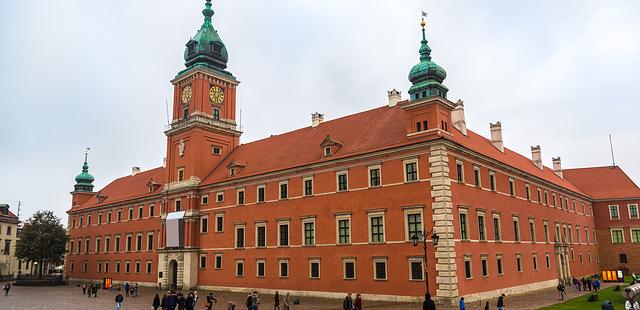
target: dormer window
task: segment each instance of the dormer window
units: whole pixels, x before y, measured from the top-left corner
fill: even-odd
[[[230,176],[234,176],[235,174],[235,168],[230,168],[229,172]]]
[[[191,54],[195,53],[195,51],[197,43],[196,41],[193,41],[188,44],[188,53]]]
[[[325,156],[330,156],[331,154],[331,147],[326,147],[325,146],[324,151]]]
[[[148,186],[148,191],[149,193],[153,192],[153,185],[149,185],[151,186]]]
[[[334,153],[338,152],[339,150],[343,145],[342,143],[333,139],[328,135],[327,135],[320,145],[320,146],[323,151],[324,156],[330,156]]]

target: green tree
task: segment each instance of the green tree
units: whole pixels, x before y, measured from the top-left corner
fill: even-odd
[[[42,278],[43,267],[45,262],[55,264],[59,264],[63,262],[66,251],[66,245],[69,239],[63,226],[60,219],[54,215],[52,211],[38,211],[32,217],[28,219],[22,229],[19,241],[17,242],[16,255],[19,259],[38,263],[38,277]]]

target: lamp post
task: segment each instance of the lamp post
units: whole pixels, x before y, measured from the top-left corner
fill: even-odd
[[[439,241],[439,236],[432,231],[425,233],[419,231],[414,234],[411,238],[413,246],[417,246],[419,241],[422,240],[424,253],[424,263],[425,285],[426,287],[425,300],[427,303],[428,307],[430,307],[430,300],[427,300],[427,298],[430,299],[429,290],[428,270],[427,265],[427,238],[431,237],[433,246],[437,246]]]

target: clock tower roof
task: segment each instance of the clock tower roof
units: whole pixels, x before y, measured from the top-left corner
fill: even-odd
[[[225,70],[227,68],[228,56],[227,49],[218,33],[214,28],[212,22],[212,17],[214,13],[212,6],[211,0],[206,0],[205,8],[202,12],[204,16],[204,22],[196,35],[187,42],[184,54],[186,70],[197,67],[205,67],[213,69],[228,76],[233,77],[231,73]]]

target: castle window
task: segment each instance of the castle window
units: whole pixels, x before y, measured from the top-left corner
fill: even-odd
[[[619,219],[620,217],[619,218],[618,206],[616,205],[610,205],[609,207],[610,219]]]
[[[405,174],[405,182],[410,182],[417,181],[418,179],[418,173],[417,168],[418,170],[417,164],[417,160],[409,160],[411,161],[406,161],[404,162]]]
[[[423,130],[428,130],[428,121],[424,120],[423,122],[422,120],[422,124]]]
[[[186,106],[183,110],[183,119],[187,119],[189,114],[189,108],[187,107]]]
[[[201,198],[201,204],[205,205],[208,204],[208,195],[203,195]]]
[[[288,197],[288,182],[284,181],[286,182],[280,182],[279,186],[280,188],[280,199],[287,199]]]
[[[221,148],[217,146],[212,146],[212,154],[217,155],[221,155]]]
[[[369,172],[369,187],[376,187],[381,185],[380,166],[374,166],[368,168]]]
[[[220,110],[216,108],[214,108],[212,114],[213,119],[216,120],[220,120]]]
[[[347,176],[347,172],[339,172],[337,175],[337,181],[338,185],[337,190],[340,191],[347,191],[348,189],[348,183]]]
[[[463,162],[459,160],[457,161],[456,162],[456,171],[457,181],[460,182],[464,183],[464,179]]]
[[[179,168],[178,171],[178,181],[183,181],[184,179],[184,168]]]
[[[180,201],[179,199],[175,201],[175,210],[176,212],[181,211],[181,199]]]
[[[218,192],[216,195],[216,202],[223,202],[224,200],[224,192]]]
[[[304,179],[304,196],[309,196],[313,195],[313,178],[311,177]]]
[[[619,254],[619,259],[620,263],[626,263],[628,262],[627,255],[625,254]]]
[[[325,156],[327,156],[331,155],[331,147],[326,147],[325,146],[324,151]]]
[[[489,173],[490,183],[490,187],[491,191],[496,191],[496,187],[495,172],[491,171]]]
[[[420,121],[419,123],[418,121],[416,124],[416,132],[420,132],[422,130],[421,125]]]
[[[244,189],[239,189],[241,190],[237,190],[237,204],[239,205],[243,205],[245,202]]]
[[[515,183],[514,179],[510,178],[509,179],[509,186],[510,194],[511,196],[515,196]]]
[[[265,186],[263,185],[257,187],[257,202],[264,202],[265,200]]]
[[[427,96],[427,92],[425,90],[424,92],[423,90],[422,95],[423,98]]]
[[[476,166],[474,166],[474,178],[475,186],[480,187],[481,185],[481,179],[480,172],[480,168]]]

